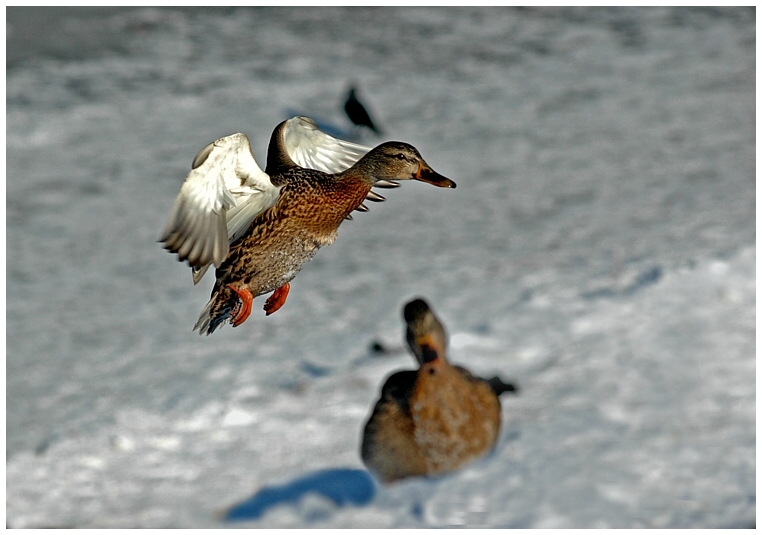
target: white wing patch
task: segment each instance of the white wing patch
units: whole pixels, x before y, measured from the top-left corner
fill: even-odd
[[[202,149],[194,160],[194,168],[187,177],[176,200],[161,241],[165,243],[165,248],[178,254],[180,260],[187,260],[189,264],[198,270],[199,280],[210,263],[219,267],[227,257],[232,235],[240,236],[256,216],[274,204],[279,196],[280,188],[273,186],[269,176],[260,169],[253,157],[247,136],[238,133],[220,139]]]
[[[338,173],[344,171],[353,165],[372,148],[343,140],[337,139],[321,131],[313,120],[306,117],[297,116],[287,121],[286,127],[284,131],[284,147],[293,161],[299,166],[319,170],[331,174]]]

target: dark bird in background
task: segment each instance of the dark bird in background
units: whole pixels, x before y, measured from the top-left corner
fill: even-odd
[[[357,97],[356,87],[352,86],[349,91],[344,107],[346,113],[350,120],[356,125],[363,127],[367,127],[377,134],[381,135],[381,131],[374,123],[365,107]]]

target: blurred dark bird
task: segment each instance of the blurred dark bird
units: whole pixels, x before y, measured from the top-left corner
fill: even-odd
[[[440,187],[455,188],[455,183],[432,169],[413,146],[400,142],[386,142],[373,149],[326,135],[309,117],[295,117],[279,124],[273,132],[268,149],[266,172],[261,170],[253,156],[247,135],[239,133],[219,139],[199,152],[175,202],[161,241],[170,252],[177,253],[180,261],[186,260],[193,269],[194,284],[200,280],[213,262],[217,269],[212,295],[195,326],[201,334],[210,334],[229,321],[236,327],[248,318],[254,297],[272,292],[264,307],[268,316],[285,304],[290,287],[289,283],[320,248],[333,242],[341,224],[353,210],[368,211],[363,201],[384,201],[383,197],[373,191],[371,187],[397,187],[397,180],[419,180]]]
[[[350,120],[356,125],[369,128],[377,134],[380,135],[382,132],[374,123],[365,107],[357,97],[356,89],[353,85],[349,91],[344,107],[346,113]]]
[[[382,388],[381,395],[365,427],[361,451],[363,462],[383,482],[387,483],[411,476],[429,476],[451,472],[492,450],[497,442],[501,420],[500,392],[517,392],[517,387],[496,377],[488,381],[475,376],[463,367],[450,365],[446,358],[446,335],[443,327],[425,301],[417,299],[404,306],[407,342],[419,365],[419,370],[397,372],[389,377]]]

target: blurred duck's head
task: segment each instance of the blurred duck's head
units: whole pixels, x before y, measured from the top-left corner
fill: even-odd
[[[410,348],[420,365],[445,360],[446,340],[446,334],[442,325],[424,300],[416,299],[405,305],[403,315],[407,324],[406,331],[406,338]]]

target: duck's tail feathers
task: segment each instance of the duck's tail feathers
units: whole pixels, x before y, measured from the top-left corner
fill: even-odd
[[[519,388],[517,384],[513,383],[505,383],[500,377],[496,376],[486,381],[495,394],[495,395],[500,396],[502,393],[509,392],[516,394],[519,392]]]
[[[232,323],[237,310],[239,310],[241,305],[241,300],[237,294],[227,286],[221,286],[213,293],[211,298],[201,313],[198,320],[194,326],[193,331],[198,330],[200,335],[209,335],[222,326],[227,323]]]

